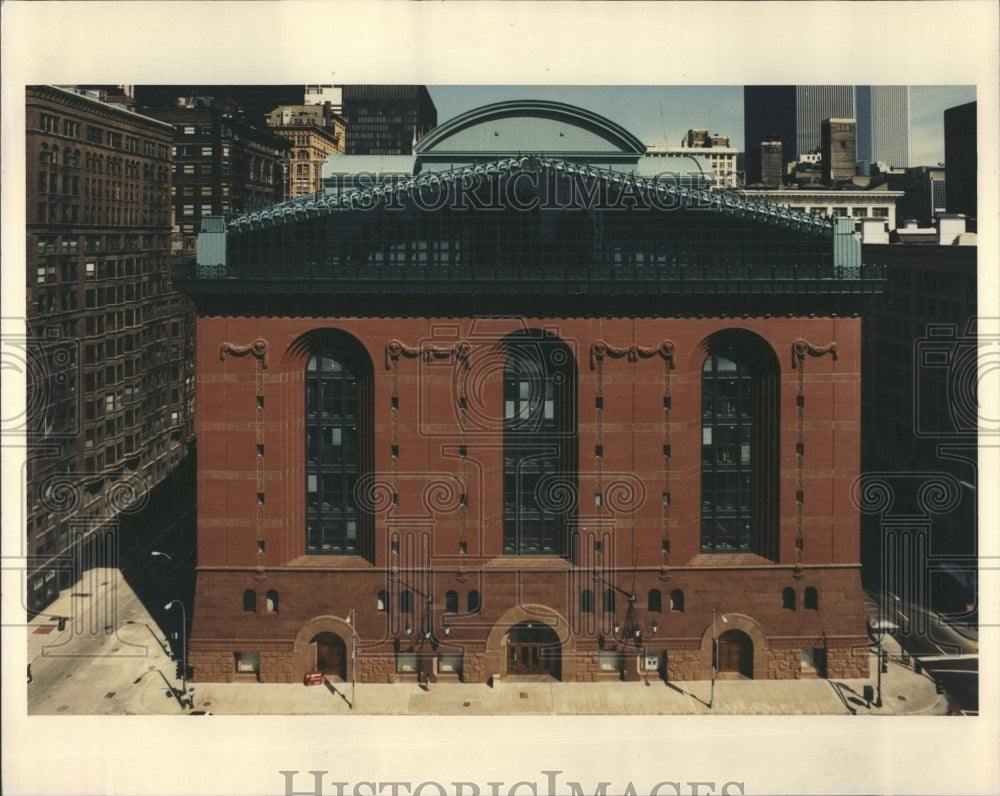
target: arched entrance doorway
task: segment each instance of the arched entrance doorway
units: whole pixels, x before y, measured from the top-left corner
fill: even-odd
[[[523,622],[511,628],[507,635],[507,673],[511,675],[546,675],[559,679],[561,671],[561,646],[556,633],[551,627],[539,622]]]
[[[740,675],[753,679],[753,643],[750,637],[742,631],[733,629],[722,633],[718,639],[718,670],[720,674]]]
[[[309,643],[315,647],[315,668],[326,675],[340,678],[346,681],[346,645],[341,637],[333,633],[323,632],[313,637]]]

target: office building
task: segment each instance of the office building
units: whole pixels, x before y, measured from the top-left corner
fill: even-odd
[[[414,144],[437,125],[437,112],[425,85],[346,85],[341,87],[343,104],[342,114],[347,121],[346,153],[352,155],[408,155],[412,153]]]
[[[706,160],[715,176],[714,186],[721,188],[735,188],[741,183],[737,169],[737,150],[729,146],[729,137],[720,135],[709,135],[706,129],[690,129],[678,147],[656,146],[647,147],[646,155],[650,157],[672,157],[697,156]]]
[[[229,102],[223,103],[211,97],[191,97],[170,108],[149,108],[143,112],[171,125],[174,130],[171,200],[174,227],[179,233],[183,251],[193,254],[202,218],[211,215],[238,214],[283,200],[288,153],[292,145],[285,139],[261,127],[248,123],[239,107]]]
[[[796,161],[799,151],[805,151],[798,143],[796,115],[796,86],[744,86],[744,149],[749,154],[754,147],[765,141],[780,141],[782,145],[781,165]]]
[[[293,199],[322,189],[322,167],[330,155],[343,153],[345,138],[345,120],[332,112],[330,102],[322,104],[308,104],[300,106],[280,106],[267,115],[267,125],[269,130],[288,141],[292,145],[285,174],[284,196]]]
[[[910,104],[910,88],[906,86],[857,86],[855,92],[857,131],[857,160],[866,164],[883,163],[895,168],[905,168],[909,166]]]
[[[856,146],[855,141],[856,125],[854,119],[845,119],[832,118],[821,121],[822,141],[821,148],[823,181],[828,185],[834,185],[840,182],[849,181],[856,175]]]
[[[947,171],[946,206],[949,213],[965,215],[969,219],[971,231],[976,230],[977,208],[977,102],[972,102],[944,110],[945,162]]]
[[[171,289],[170,252],[171,128],[160,122],[100,101],[98,92],[79,92],[47,86],[31,86],[26,89],[26,214],[27,360],[34,362],[27,415],[27,608],[39,612],[90,565],[114,565],[124,541],[108,531],[120,516],[133,514],[149,502],[151,492],[182,463],[193,431],[193,314],[188,298]]]
[[[748,186],[760,185],[770,188],[775,188],[781,185],[784,180],[785,172],[782,161],[783,146],[781,140],[764,140],[749,149],[747,182]]]
[[[850,86],[826,86],[797,86],[795,110],[796,114],[796,135],[798,151],[806,152],[822,147],[822,121],[831,118],[855,118],[854,101],[854,88]]]
[[[982,351],[977,325],[977,246],[954,244],[965,238],[947,230],[955,222],[961,231],[962,219],[940,218],[938,230],[928,229],[925,241],[862,246],[865,262],[885,264],[887,277],[885,293],[873,298],[871,310],[865,314],[862,403],[864,438],[862,521],[863,559],[866,582],[912,603],[944,613],[950,622],[975,622],[978,561],[977,497],[984,484],[979,477],[977,441],[980,414],[977,389]],[[915,241],[922,237],[901,228],[894,240]],[[892,496],[887,503],[876,495]]]
[[[905,86],[748,86],[744,88],[744,145],[748,153],[763,140],[780,140],[783,145],[783,165],[800,159],[801,154],[818,151],[821,145],[821,123],[826,118],[855,118],[857,123],[856,144],[858,160],[865,164],[880,162],[903,168],[909,165],[910,89]]]
[[[421,138],[404,179],[284,203],[206,225],[197,259],[175,275],[198,304],[198,575],[189,657],[195,680],[293,682],[316,670],[334,682],[483,682],[541,676],[571,682],[658,679],[849,677],[867,677],[869,650],[859,572],[859,513],[849,494],[860,472],[861,307],[883,284],[882,270],[862,264],[853,221],[821,219],[714,190],[711,173],[699,157],[645,157],[646,146],[618,124],[584,109],[553,102],[515,101],[475,108]]]

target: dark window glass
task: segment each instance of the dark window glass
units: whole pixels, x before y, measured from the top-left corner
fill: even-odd
[[[754,374],[745,353],[731,346],[726,350],[710,354],[704,362],[702,381],[702,513],[701,548],[703,552],[750,552],[753,545],[754,436]]]
[[[306,369],[306,480],[307,552],[315,554],[348,554],[358,552],[358,534],[359,518],[354,496],[359,469],[358,436],[358,367],[352,356],[332,345],[308,358]]]
[[[576,503],[575,419],[576,391],[575,360],[565,343],[554,339],[525,335],[509,339],[506,345],[503,391],[504,430],[503,529],[504,553],[510,555],[558,555],[564,553],[564,539],[568,513]]]

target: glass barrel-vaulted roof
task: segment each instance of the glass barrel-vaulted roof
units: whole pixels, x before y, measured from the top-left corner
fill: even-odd
[[[290,294],[488,296],[527,295],[651,296],[875,292],[881,289],[880,270],[864,270],[850,219],[831,221],[743,198],[739,193],[713,190],[711,170],[698,158],[644,158],[642,142],[617,125],[589,112],[556,103],[513,102],[476,109],[443,125],[421,140],[416,156],[373,162],[339,158],[323,173],[328,177],[326,190],[226,220],[225,232],[202,233],[224,237],[224,244],[198,246],[215,257],[178,270],[175,278],[193,292],[285,292]]]

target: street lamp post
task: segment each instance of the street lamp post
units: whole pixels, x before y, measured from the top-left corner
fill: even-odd
[[[709,708],[712,709],[714,702],[714,692],[717,669],[718,669],[718,644],[716,628],[716,615],[718,615],[724,623],[729,623],[725,615],[713,606],[712,627],[712,652],[711,693],[710,697]]]
[[[169,612],[174,604],[179,605],[182,613],[182,637],[181,662],[182,695],[180,700],[182,708],[187,700],[186,675],[187,668],[186,663],[186,613],[183,603],[178,599],[173,599],[163,607]]]
[[[165,557],[168,561],[172,561],[172,557],[169,554],[159,551],[154,550],[150,552],[150,556],[157,557]]]

